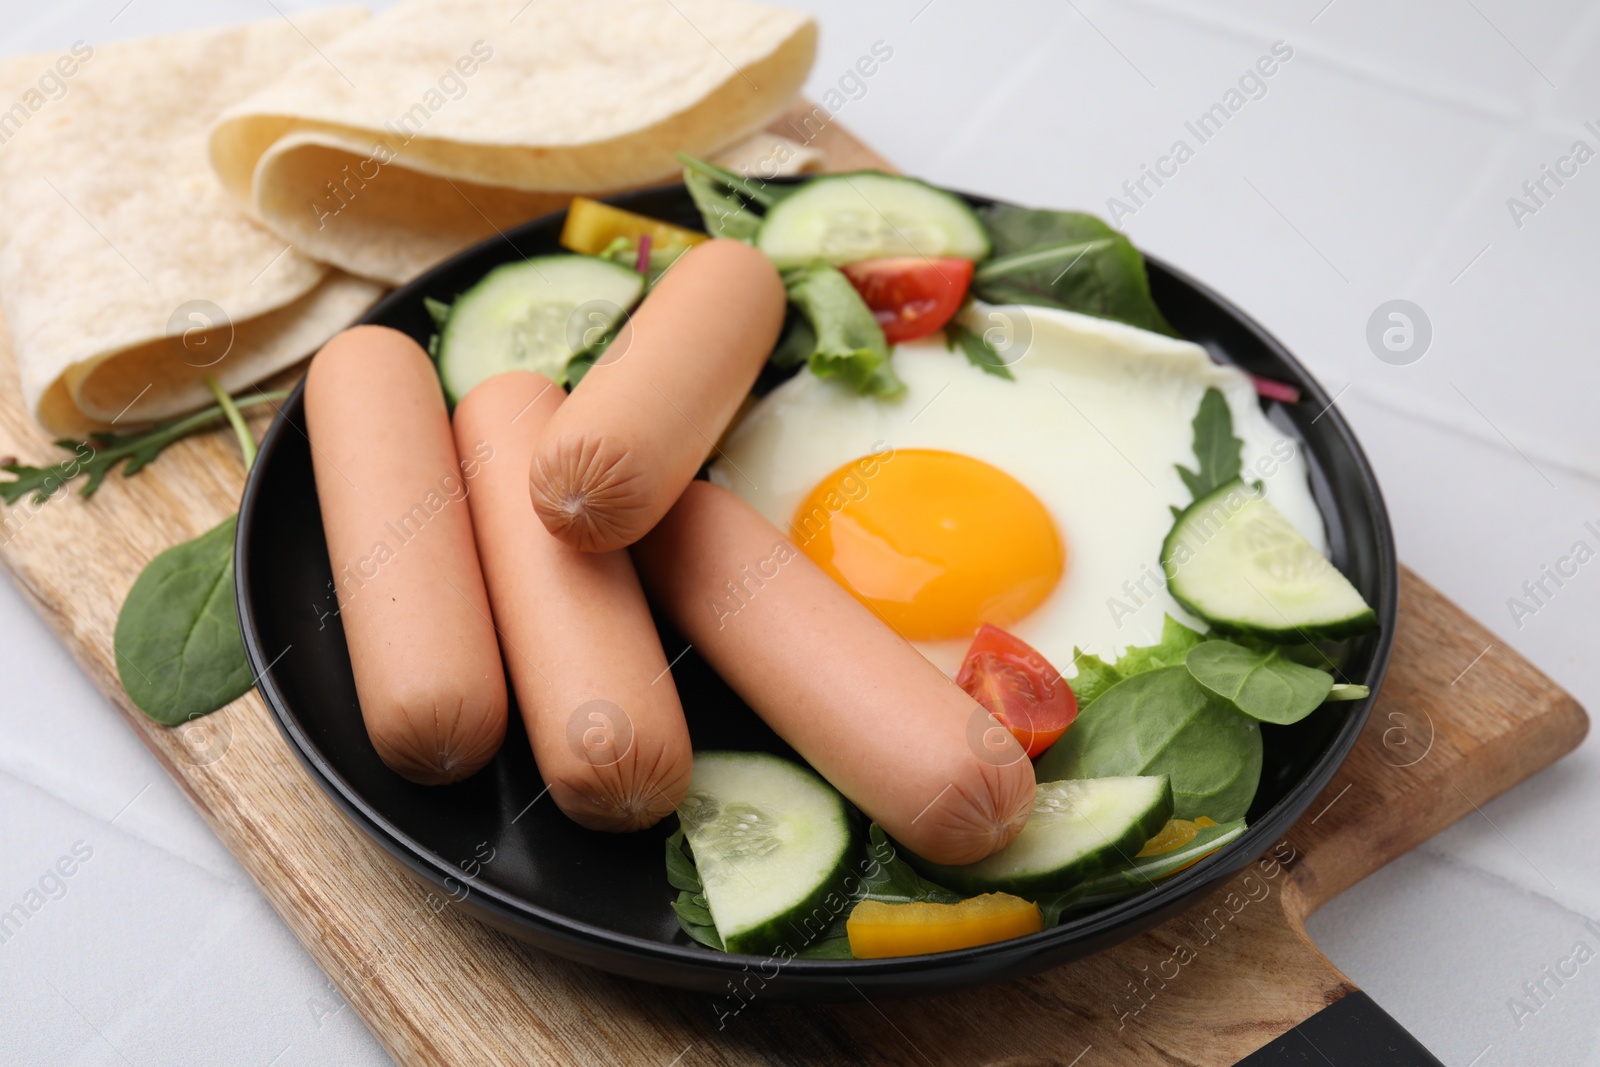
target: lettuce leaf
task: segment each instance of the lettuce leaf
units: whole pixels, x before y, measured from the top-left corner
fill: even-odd
[[[1164,617],[1161,641],[1154,645],[1128,648],[1113,666],[1121,679],[1164,667],[1184,665],[1189,651],[1206,641],[1204,635],[1178,622],[1169,615]]]
[[[839,377],[859,394],[888,397],[902,392],[906,386],[894,375],[889,359],[889,348],[880,325],[849,280],[835,267],[819,265],[792,272],[785,278],[789,299],[811,326],[813,347],[807,359],[811,372],[821,377]]]

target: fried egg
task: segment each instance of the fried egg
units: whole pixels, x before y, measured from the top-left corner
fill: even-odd
[[[1200,346],[1113,322],[1049,308],[979,308],[967,312],[969,329],[983,330],[990,321],[1008,324],[1020,338],[1008,381],[947,350],[941,334],[895,347],[891,359],[906,391],[892,398],[863,397],[838,381],[800,372],[755,404],[723,441],[709,477],[745,498],[823,569],[946,672],[954,675],[976,629],[987,621],[1018,635],[1071,677],[1074,647],[1112,659],[1126,647],[1159,641],[1164,613],[1204,630],[1167,592],[1160,564],[1160,549],[1178,508],[1191,501],[1176,466],[1195,467],[1193,420],[1208,387],[1222,391],[1232,415],[1234,435],[1242,440],[1243,477],[1263,482],[1268,498],[1300,533],[1325,554],[1326,535],[1297,442],[1269,422],[1245,373],[1213,363]]]

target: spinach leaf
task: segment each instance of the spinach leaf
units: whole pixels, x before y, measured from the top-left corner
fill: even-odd
[[[1175,334],[1151,296],[1143,257],[1125,236],[1094,216],[1082,213],[1020,208],[1008,205],[993,205],[981,214],[992,241],[992,257],[976,269],[972,285],[974,294],[987,302],[1027,304],[1055,307],[1118,321],[1168,335]]]
[[[1259,783],[1263,753],[1259,724],[1204,690],[1183,665],[1150,670],[1115,684],[1080,714],[1067,734],[1042,756],[1035,770],[1040,781],[1138,775],[1169,775],[1176,800],[1175,817],[1190,819],[1205,815],[1220,823],[1244,817]]]
[[[75,453],[73,457],[47,467],[26,466],[14,462],[0,465],[0,469],[18,477],[0,483],[0,499],[11,505],[31,491],[35,503],[42,503],[69,482],[81,476],[89,478],[80,491],[81,496],[91,496],[118,462],[127,461],[122,473],[126,477],[134,475],[170,445],[183,438],[209,427],[224,417],[224,408],[218,404],[145,430],[126,434],[96,432],[85,441],[57,440],[57,446]],[[260,392],[233,402],[240,408],[282,401],[289,395],[287,391]]]
[[[625,318],[611,327],[588,348],[570,358],[560,374],[552,376],[556,384],[570,389],[575,388],[593,367],[602,361],[609,348],[619,336],[627,320]]]
[[[680,891],[677,899],[671,902],[681,928],[692,939],[712,949],[725,952],[725,947],[715,927],[684,830],[680,827],[665,842],[666,865],[669,883]]]
[[[997,204],[980,211],[981,220],[991,239],[991,258],[1002,258],[1043,247],[1115,237],[1119,232],[1097,216],[1081,212],[1026,208],[1007,204]]]
[[[1330,702],[1348,701],[1364,699],[1370,695],[1370,688],[1364,685],[1345,683],[1340,683],[1332,686],[1326,698]]]
[[[684,829],[681,827],[666,840],[666,865],[669,884],[678,889],[696,894],[703,893],[703,884],[694,861],[691,856]]]
[[[819,936],[812,939],[794,953],[796,958],[820,959],[854,959],[848,939],[847,924],[848,914],[842,914]]]
[[[202,536],[164,551],[148,564],[132,587],[120,611],[114,635],[114,647],[120,680],[135,704],[151,718],[166,725],[177,725],[218,709],[247,692],[254,685],[238,627],[234,586],[233,550],[236,516],[231,516]]]
[[[954,351],[958,346],[968,361],[986,373],[1009,380],[1015,380],[1003,358],[982,335],[974,332],[952,319],[944,328],[947,351]]]
[[[1298,664],[1282,656],[1277,649],[1263,652],[1249,649],[1225,640],[1212,640],[1191,648],[1185,662],[1190,673],[1203,688],[1229,702],[1241,712],[1261,722],[1285,725],[1300,721],[1323,703],[1333,684],[1333,677],[1326,672]]]
[[[120,609],[113,640],[119,678],[135,705],[157,722],[173,726],[215,711],[247,692],[254,684],[239,631],[234,586],[233,550],[237,516],[231,516],[210,531],[158,554],[141,572]],[[239,440],[246,469],[253,465],[257,448],[236,403],[211,376],[204,380]]]
[[[1205,642],[1205,636],[1178,622],[1169,615],[1164,617],[1162,637],[1157,645],[1128,648],[1115,664],[1115,669],[1119,676],[1125,678],[1159,668],[1183,665],[1190,651]]]
[[[857,291],[840,271],[830,266],[821,265],[794,271],[785,278],[789,298],[809,322],[816,342],[807,359],[812,373],[822,377],[840,377],[860,394],[889,397],[905,389],[890,367],[888,346],[881,327]]]
[[[868,846],[870,863],[862,880],[861,898],[887,903],[927,902],[936,903],[956,903],[964,899],[961,895],[925,879],[897,854],[887,835],[877,823],[871,823]]]
[[[1179,465],[1176,469],[1195,500],[1239,478],[1242,467],[1241,456],[1243,441],[1233,435],[1231,412],[1222,393],[1214,387],[1209,387],[1203,396],[1192,425],[1194,436],[1193,449],[1197,462],[1197,471]]]
[[[1251,649],[1264,652],[1276,649],[1287,659],[1302,665],[1336,673],[1349,655],[1349,642],[1345,640],[1329,640],[1285,644],[1246,634],[1231,634],[1226,638],[1233,643]]]

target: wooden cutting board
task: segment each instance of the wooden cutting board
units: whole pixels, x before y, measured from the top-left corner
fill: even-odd
[[[255,692],[181,731],[154,726],[128,702],[117,680],[111,638],[121,601],[142,567],[160,550],[209,529],[236,508],[244,478],[236,443],[225,429],[180,443],[132,480],[113,477],[88,501],[69,495],[0,510],[0,557],[37,609],[156,755],[290,927],[394,1057],[406,1064],[642,1063],[659,1065],[812,1063],[1069,1065],[1233,1064],[1355,990],[1306,938],[1303,919],[1331,897],[1577,746],[1588,720],[1572,698],[1408,570],[1403,573],[1400,620],[1390,674],[1364,735],[1329,787],[1279,845],[1200,906],[1104,953],[1029,979],[923,1000],[796,1005],[765,1001],[755,973],[739,993],[714,1000],[621,979],[522,947],[418,888],[350,825],[300,768]],[[23,408],[10,353],[0,349],[0,454],[40,465],[60,457]],[[886,164],[834,123],[813,139],[839,171]],[[807,105],[773,127],[800,140]]]

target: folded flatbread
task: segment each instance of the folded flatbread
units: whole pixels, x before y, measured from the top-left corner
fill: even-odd
[[[17,102],[0,115],[0,294],[27,402],[44,427],[62,435],[166,417],[208,402],[207,374],[233,392],[304,357],[375,302],[381,288],[306,258],[244,214],[219,185],[208,161],[207,135],[220,115],[368,16],[362,8],[341,8],[219,29],[98,46],[81,43],[62,55],[13,57],[0,62],[0,107]]]
[[[804,15],[743,0],[407,0],[300,62],[285,77],[228,110],[211,135],[211,157],[223,184],[248,211],[299,251],[369,278],[397,284],[477,240],[566,204],[573,193],[606,193],[666,180],[681,170],[676,151],[708,157],[745,140],[794,101],[816,51],[816,25]]]

